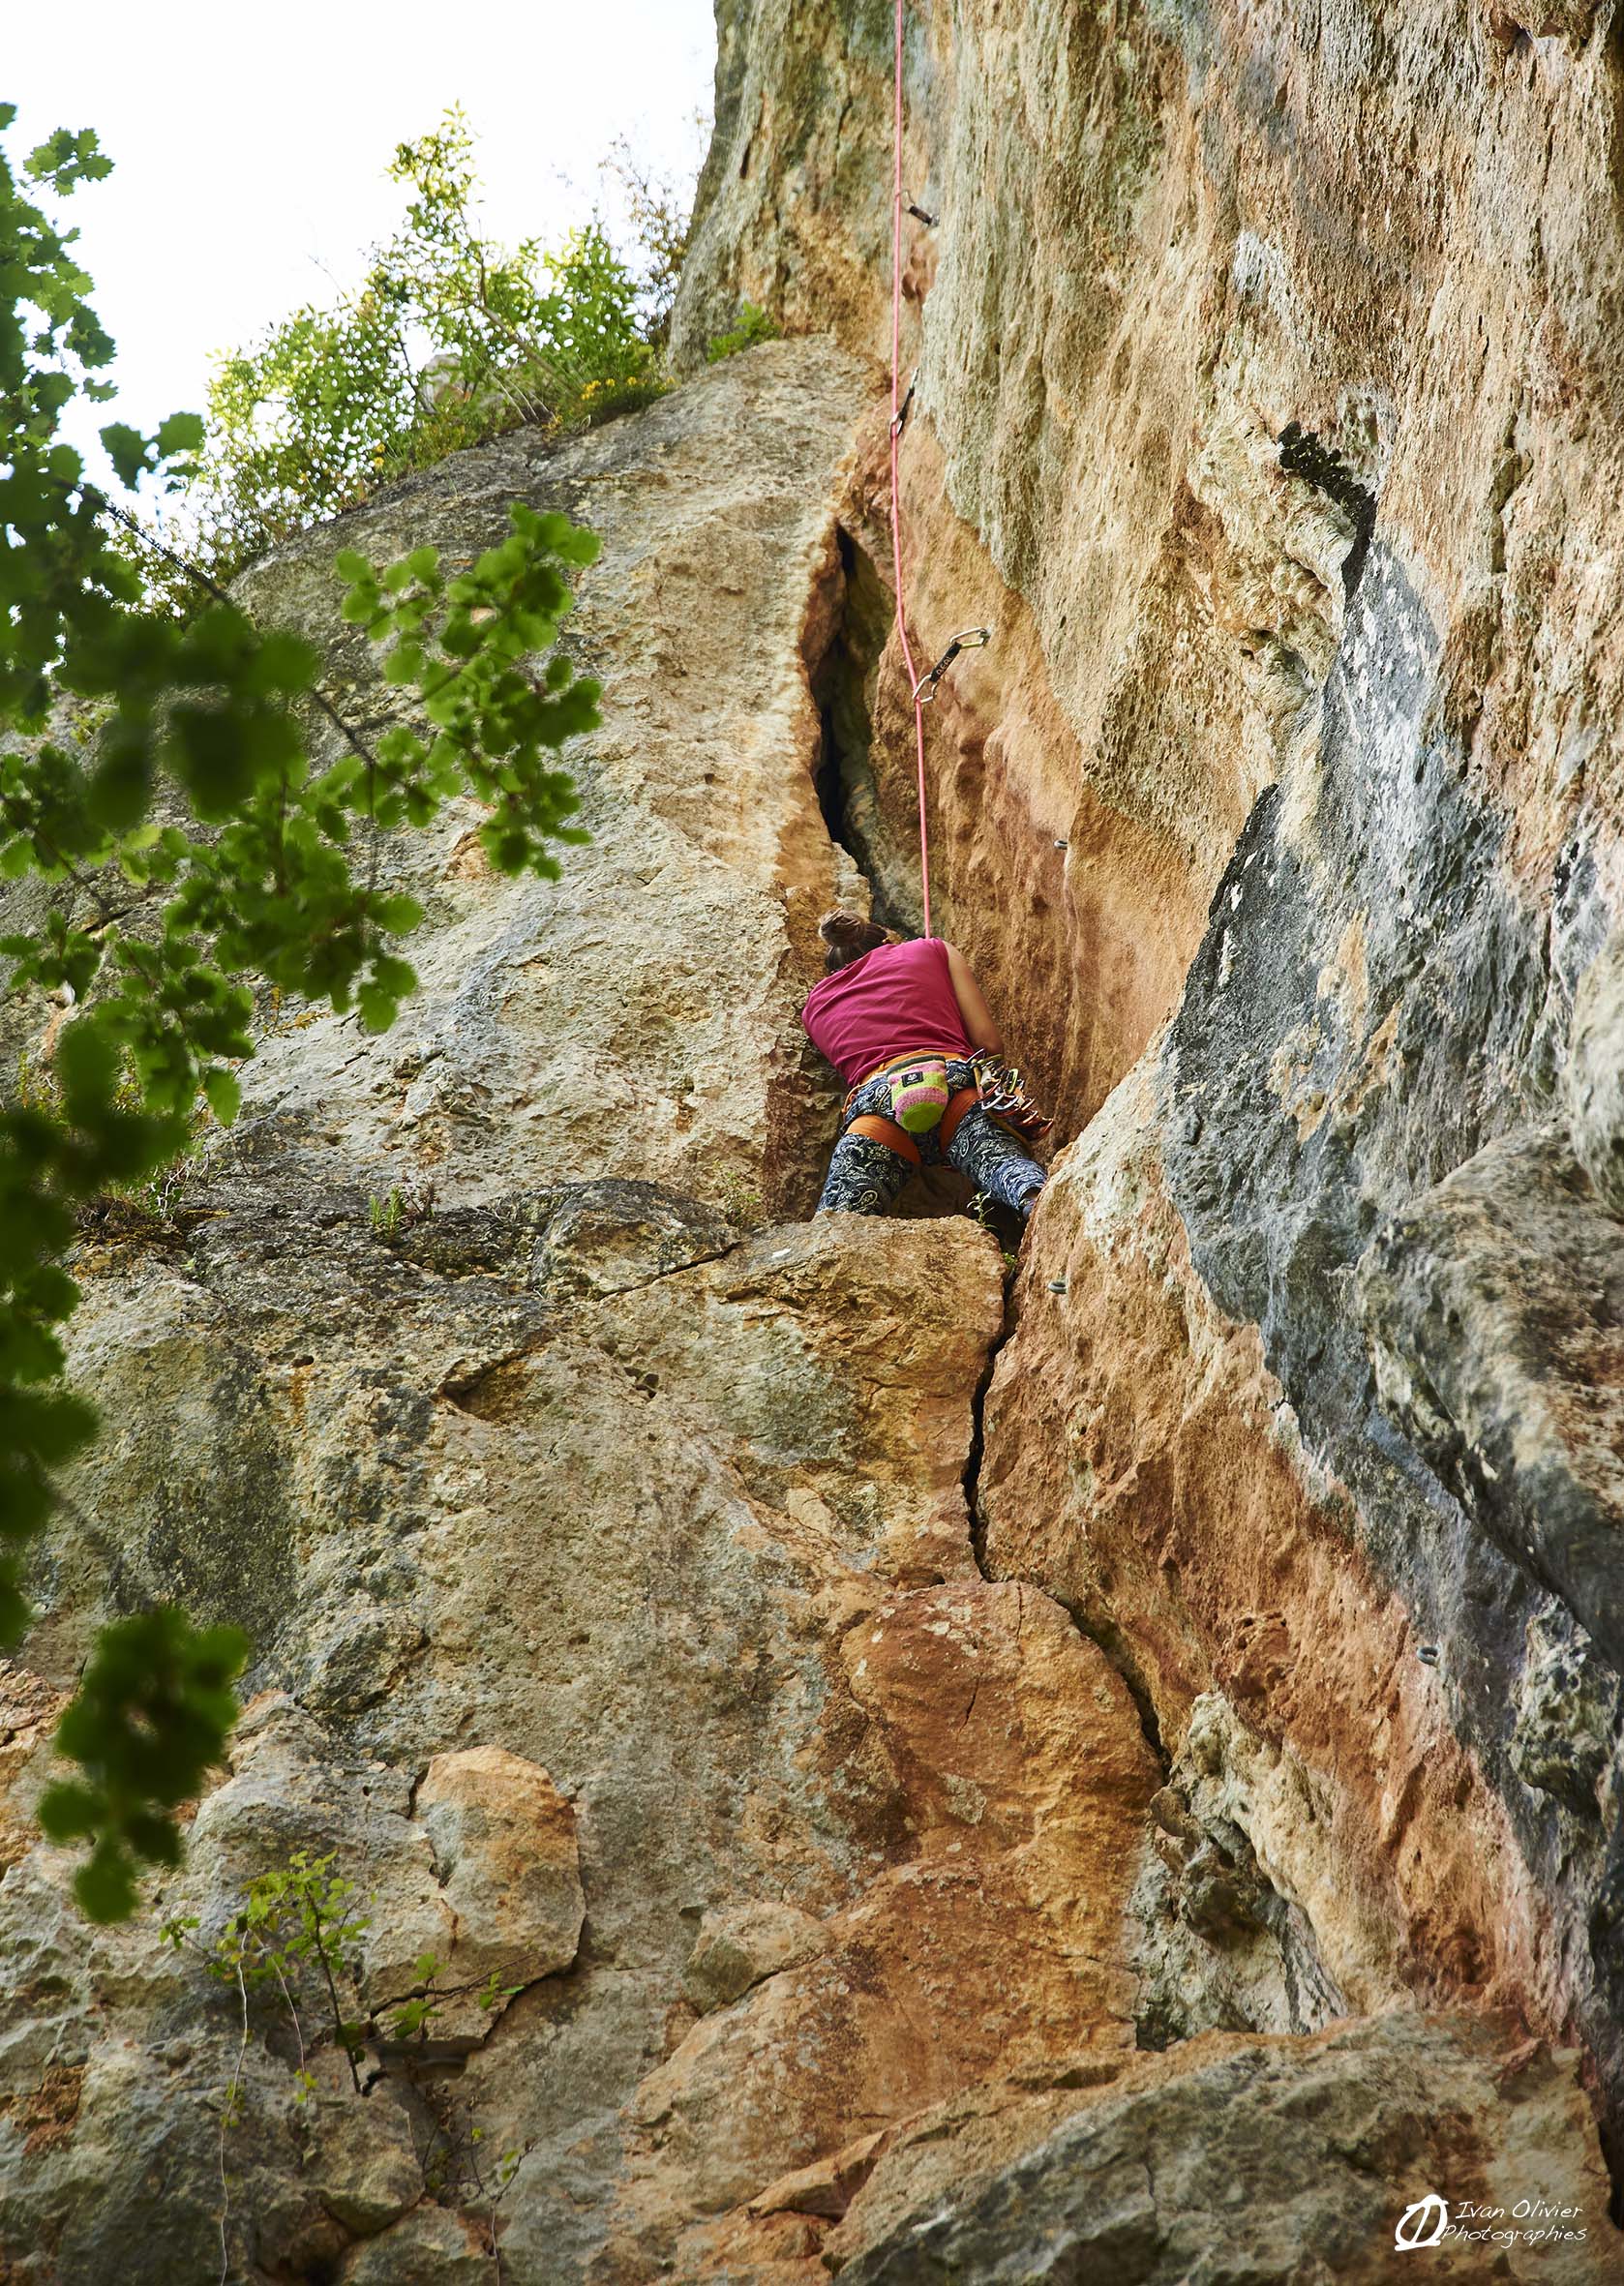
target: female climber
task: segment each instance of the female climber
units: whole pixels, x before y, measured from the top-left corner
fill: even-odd
[[[967,1175],[984,1195],[1027,1218],[1046,1178],[1016,1133],[989,1111],[977,1066],[1002,1061],[1004,1042],[967,962],[956,948],[936,938],[906,941],[856,914],[835,910],[819,921],[827,973],[807,997],[800,1019],[809,1038],[851,1088],[817,1212],[884,1212],[917,1166],[947,1162]],[[1017,1093],[990,1097],[1032,1128],[1044,1126]]]

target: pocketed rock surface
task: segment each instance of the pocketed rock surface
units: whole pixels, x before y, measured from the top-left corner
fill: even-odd
[[[720,0],[717,125],[673,335],[682,384],[647,410],[558,445],[521,431],[407,482],[249,576],[252,608],[322,641],[335,698],[375,730],[402,704],[335,617],[334,547],[468,555],[499,535],[512,498],[566,509],[603,535],[566,641],[607,686],[604,727],[568,752],[590,835],[551,885],[491,878],[466,805],[379,858],[429,909],[411,951],[424,981],[393,1033],[267,1002],[243,1113],[155,1218],[108,1212],[78,1247],[73,1370],[105,1422],[40,1571],[41,1620],[0,1696],[0,2273],[21,2286],[475,2282],[530,2286],[952,2281],[1388,2278],[1406,2211],[1448,2202],[1440,2274],[1599,2282],[1619,2271],[1608,2165],[1624,2166],[1620,915],[1620,39],[1612,8],[956,6],[908,15],[904,245],[904,567],[916,653],[985,625],[926,711],[936,923],[968,951],[1055,1127],[1051,1179],[1017,1264],[963,1215],[809,1220],[838,1100],[797,1027],[829,903],[917,918],[912,711],[890,614],[887,419],[889,9]],[[103,1615],[169,1596],[256,1641],[231,1765],[191,1814],[188,1857],[128,1928],[88,1930],[31,1821],[54,1719]],[[300,2022],[205,1969],[251,1881],[306,1850],[357,1884],[362,2094],[308,1999]],[[706,365],[741,296],[770,307],[790,338]],[[438,2001],[421,2035],[391,2033],[431,1955]]]

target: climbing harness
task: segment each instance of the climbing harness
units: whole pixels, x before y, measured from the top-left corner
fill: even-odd
[[[917,1138],[937,1130],[940,1149],[946,1153],[965,1113],[981,1099],[977,1086],[951,1090],[945,1056],[914,1051],[888,1061],[850,1089],[845,1104],[848,1111],[859,1092],[881,1078],[887,1082],[892,1116],[868,1113],[851,1121],[842,1132],[858,1134],[887,1147],[917,1166],[921,1163]]]
[[[883,1145],[917,1168],[922,1162],[918,1139],[895,1120],[877,1114],[864,1114],[851,1121],[842,1133],[859,1135]],[[941,1154],[946,1155],[965,1114],[978,1102],[978,1093],[974,1087],[954,1092],[948,1099],[937,1125],[937,1138]]]
[[[969,1060],[977,1077],[975,1086],[951,1090],[945,1056],[914,1051],[889,1060],[855,1085],[846,1098],[847,1113],[862,1089],[883,1078],[887,1085],[892,1114],[864,1113],[842,1129],[884,1145],[917,1166],[921,1164],[917,1139],[939,1129],[938,1142],[945,1155],[965,1114],[977,1104],[996,1125],[1025,1144],[1040,1140],[1053,1125],[1025,1091],[1019,1071],[995,1058],[979,1054]]]
[[[947,648],[936,663],[915,687],[913,695],[917,707],[934,700],[941,678],[952,662],[962,651],[984,647],[990,639],[993,630],[987,626],[959,631],[950,641]]]

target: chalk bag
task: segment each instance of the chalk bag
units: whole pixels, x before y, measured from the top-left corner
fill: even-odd
[[[941,1123],[950,1098],[946,1062],[939,1059],[927,1059],[907,1065],[887,1075],[893,1119],[907,1133],[917,1136],[928,1133]]]

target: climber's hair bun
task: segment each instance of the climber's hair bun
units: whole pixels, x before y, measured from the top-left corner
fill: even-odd
[[[835,909],[823,916],[818,924],[819,934],[827,946],[826,969],[830,975],[858,959],[878,946],[891,941],[891,934],[878,923],[842,909]]]

